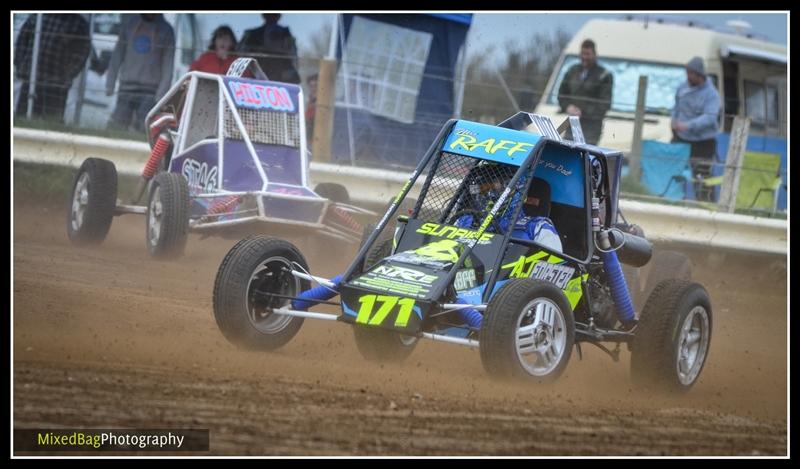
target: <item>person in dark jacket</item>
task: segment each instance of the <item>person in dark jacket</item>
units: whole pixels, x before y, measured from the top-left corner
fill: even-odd
[[[74,79],[82,72],[91,50],[89,23],[79,14],[43,14],[42,22],[32,115],[63,122],[68,93]],[[37,15],[32,13],[24,23],[18,36],[14,53],[14,62],[16,77],[22,82],[16,114],[20,116],[26,116],[28,109],[28,96],[33,55],[33,48]]]
[[[582,42],[580,55],[581,63],[573,66],[566,72],[558,92],[558,99],[561,111],[573,116],[579,116],[586,143],[597,144],[601,137],[603,120],[611,105],[612,99],[613,75],[597,63],[596,45],[590,38]]]
[[[307,78],[308,90],[305,112],[307,140],[312,142],[313,138],[314,123],[316,114],[317,102],[318,74],[313,74]]]
[[[190,66],[190,71],[198,71],[217,74],[226,74],[230,66],[239,56],[232,53],[236,49],[237,43],[235,35],[232,29],[228,25],[218,26],[214,32],[208,50],[198,57]]]
[[[296,68],[297,50],[295,39],[288,28],[278,25],[281,14],[262,14],[265,23],[261,27],[245,31],[238,51],[244,56],[248,56],[248,52],[252,54],[269,80],[290,83],[299,84],[301,80]]]
[[[132,120],[136,131],[143,131],[145,116],[161,97],[168,91],[171,84],[174,65],[175,41],[174,31],[161,14],[140,14],[136,15],[124,15],[119,37],[111,58],[111,64],[106,76],[106,95],[112,96],[118,80],[119,90],[116,107],[109,122],[109,127],[127,129]]]

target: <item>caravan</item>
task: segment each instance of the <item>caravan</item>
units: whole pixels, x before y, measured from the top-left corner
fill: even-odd
[[[707,73],[719,91],[724,106],[719,116],[721,132],[729,132],[735,115],[752,118],[751,133],[787,139],[787,50],[784,46],[756,38],[752,34],[723,32],[687,23],[632,17],[614,20],[598,19],[588,21],[575,35],[563,51],[535,112],[551,116],[557,123],[567,118],[558,107],[558,89],[567,70],[579,61],[580,43],[589,37],[597,42],[599,63],[614,75],[611,108],[604,121],[600,146],[629,150],[631,146],[639,75],[648,75],[643,139],[666,141],[671,140],[670,113],[674,104],[675,91],[686,78],[684,66],[692,56],[700,56],[704,60]]]

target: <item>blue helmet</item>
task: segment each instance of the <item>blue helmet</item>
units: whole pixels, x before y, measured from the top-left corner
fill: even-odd
[[[481,164],[471,169],[467,177],[466,189],[467,189],[465,208],[482,211],[491,209],[513,176],[513,172],[509,171],[505,165],[490,163]]]

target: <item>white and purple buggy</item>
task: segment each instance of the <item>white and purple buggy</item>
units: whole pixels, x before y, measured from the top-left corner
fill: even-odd
[[[310,190],[308,180],[309,166],[302,90],[298,85],[268,81],[254,60],[244,57],[236,61],[225,76],[190,71],[159,101],[146,117],[151,153],[133,197],[126,204],[117,200],[117,172],[111,161],[91,157],[84,161],[74,180],[67,229],[70,239],[77,244],[99,244],[106,236],[114,216],[129,213],[146,214],[148,251],[155,257],[174,257],[182,254],[189,231],[240,237],[243,231],[281,233],[320,235],[355,244],[361,239],[363,222],[377,214],[349,204],[349,195],[342,185],[323,183]],[[139,204],[146,190],[146,205]]]

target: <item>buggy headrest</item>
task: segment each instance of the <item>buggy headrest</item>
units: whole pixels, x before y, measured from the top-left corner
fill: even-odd
[[[530,216],[539,216],[550,217],[551,195],[551,187],[547,181],[538,177],[534,177],[528,191],[528,198],[523,207],[525,215]]]

